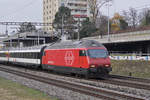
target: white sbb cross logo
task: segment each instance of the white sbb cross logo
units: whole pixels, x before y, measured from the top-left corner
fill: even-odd
[[[67,51],[65,55],[65,61],[66,65],[72,65],[74,61],[74,56],[72,51]]]

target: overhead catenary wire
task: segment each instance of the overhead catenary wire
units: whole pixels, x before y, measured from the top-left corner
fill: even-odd
[[[13,17],[23,15],[22,12],[29,12],[29,10],[25,10],[35,6],[37,6],[37,4],[40,3],[38,2],[42,0],[26,0],[24,1],[22,2],[24,3],[19,3],[18,2],[19,6],[15,5],[10,6],[11,12],[9,12],[5,14],[4,13],[1,17],[0,15],[0,20],[5,22],[5,20],[12,20],[12,18],[15,18]],[[1,25],[0,24],[0,29],[4,31],[5,31],[5,25],[3,29]],[[11,8],[11,7],[15,6],[16,6],[15,9]]]
[[[150,9],[150,4],[146,4],[141,6],[133,7],[132,6],[127,9],[122,10],[124,9],[117,11],[116,8],[116,4],[115,0],[113,0],[111,8],[112,8],[113,6],[114,10],[113,12],[115,12],[110,15],[111,16],[113,17],[115,13],[117,13],[122,14],[125,10],[126,13],[130,13],[130,8],[132,8],[136,10],[138,12],[140,12],[144,10],[145,9]],[[103,11],[102,13],[104,13]]]
[[[148,4],[143,6],[137,7],[130,7],[128,10],[121,10],[117,12],[119,13],[123,13],[125,11],[126,13],[130,13],[129,9],[130,11],[130,8],[136,9],[135,10],[138,12],[143,11],[145,9],[150,9],[150,4],[148,5]]]
[[[16,9],[10,13],[9,13],[5,15],[3,15],[3,17],[8,16],[9,16],[19,13],[25,9],[31,6],[32,5],[33,5],[39,1],[37,0],[33,0],[24,5],[19,8]]]

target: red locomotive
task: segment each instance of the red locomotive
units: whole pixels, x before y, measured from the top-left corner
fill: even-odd
[[[57,43],[47,47],[48,48],[45,48],[43,57],[42,58],[42,65],[44,69],[47,69],[55,71],[64,72],[62,73],[78,74],[85,75],[87,78],[92,76],[93,77],[100,77],[106,75],[112,70],[110,60],[107,49],[101,44],[99,42],[91,40],[81,40],[83,41],[79,41],[71,42],[73,41],[63,42]]]

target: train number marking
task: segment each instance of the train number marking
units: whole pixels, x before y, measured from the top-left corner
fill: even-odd
[[[72,51],[67,51],[65,55],[65,61],[66,65],[72,65],[74,61],[74,56]]]

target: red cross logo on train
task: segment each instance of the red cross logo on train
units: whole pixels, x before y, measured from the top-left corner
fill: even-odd
[[[74,61],[74,56],[72,51],[67,51],[65,55],[65,61],[66,65],[72,65]]]

